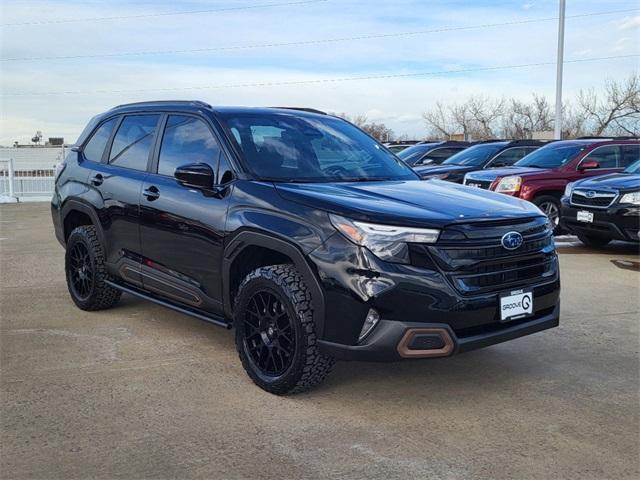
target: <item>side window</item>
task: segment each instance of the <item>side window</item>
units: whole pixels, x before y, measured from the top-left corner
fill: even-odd
[[[101,162],[102,156],[105,148],[110,137],[117,120],[117,118],[114,118],[102,124],[93,134],[91,138],[84,148],[83,153],[85,159],[95,162]]]
[[[150,151],[153,145],[154,136],[160,115],[132,115],[125,117],[118,129],[112,145],[109,159],[109,163],[114,165],[137,170],[146,170]]]
[[[417,164],[423,163],[427,160],[434,160],[438,163],[445,160],[454,154],[464,149],[460,148],[444,147],[446,148],[438,148],[431,151],[426,154]]]
[[[158,174],[169,176],[173,176],[177,167],[191,163],[206,163],[210,165],[214,172],[216,171],[221,150],[217,141],[204,121],[195,117],[179,115],[170,115],[167,122],[161,144],[158,165]]]
[[[620,147],[616,145],[609,145],[607,146],[599,147],[595,149],[585,157],[585,160],[594,160],[598,162],[601,168],[617,168],[621,163]]]
[[[627,144],[621,146],[623,155],[622,162],[620,166],[625,168],[635,162],[640,160],[640,145]]]
[[[499,153],[496,157],[494,157],[491,161],[488,166],[492,167],[507,166],[513,165],[516,162],[525,156],[528,150],[524,148],[509,148]]]

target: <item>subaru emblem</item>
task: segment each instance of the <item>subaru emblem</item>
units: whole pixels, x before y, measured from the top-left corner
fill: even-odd
[[[501,241],[503,247],[508,250],[514,250],[520,247],[523,243],[523,237],[519,232],[511,231],[502,236]]]
[[[587,191],[586,193],[586,197],[588,198],[592,198],[595,197],[596,193],[595,191]]]

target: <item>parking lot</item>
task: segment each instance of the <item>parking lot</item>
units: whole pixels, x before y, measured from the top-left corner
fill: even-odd
[[[63,268],[63,251],[54,237],[47,203],[3,205],[0,209],[2,451],[1,478],[366,478],[547,479],[552,478],[615,479],[638,478],[640,438],[639,359],[640,267],[636,247],[615,243],[601,251],[589,250],[571,238],[558,239],[563,285],[561,327],[449,359],[388,364],[340,363],[325,383],[310,393],[286,397],[272,396],[253,385],[241,367],[230,332],[126,295],[116,308],[94,314],[74,308],[66,289]]]

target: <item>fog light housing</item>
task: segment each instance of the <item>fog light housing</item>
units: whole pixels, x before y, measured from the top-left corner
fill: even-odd
[[[380,320],[380,316],[375,309],[370,309],[367,314],[362,328],[357,342],[360,342],[366,338],[369,334],[375,327]]]

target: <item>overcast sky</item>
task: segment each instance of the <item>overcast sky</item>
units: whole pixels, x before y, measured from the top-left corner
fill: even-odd
[[[555,67],[551,66],[293,85],[272,85],[283,82],[464,70],[555,61],[557,20],[458,30],[451,28],[557,17],[558,0],[487,1],[335,0],[138,1],[37,1],[1,0],[1,93],[0,145],[10,145],[15,139],[26,143],[38,129],[46,136],[61,136],[73,143],[90,117],[117,104],[152,99],[200,99],[216,105],[307,106],[329,111],[366,114],[370,120],[386,122],[397,134],[426,135],[420,113],[437,101],[452,102],[474,94],[527,98],[534,92],[554,97]],[[640,54],[640,10],[608,15],[567,19],[565,60]],[[620,79],[639,69],[638,57],[565,65],[565,93],[568,98],[581,88],[600,87],[607,78]],[[640,8],[638,1],[568,0],[567,15]],[[263,46],[270,44],[401,33],[440,29],[446,31],[303,45]],[[105,57],[101,54],[207,49],[200,52]],[[14,59],[89,55],[94,58],[33,60]],[[155,15],[196,10],[217,10],[193,14]],[[97,19],[117,16],[138,18]]]

